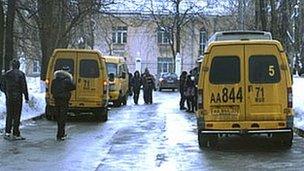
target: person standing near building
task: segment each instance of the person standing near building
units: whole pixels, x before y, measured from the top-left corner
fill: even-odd
[[[185,91],[186,89],[184,96],[185,94],[187,105],[187,112],[191,112],[193,113],[195,109],[195,104],[196,106],[194,98],[195,96],[195,86],[194,77],[192,81],[191,75],[188,75],[186,81],[186,85],[185,83],[186,88]]]
[[[184,70],[180,76],[180,83],[179,87],[180,95],[180,110],[185,110],[186,108],[184,107],[186,99],[185,95],[186,87],[187,72],[185,71]]]
[[[66,117],[70,98],[71,98],[71,91],[75,90],[76,88],[75,84],[74,83],[72,75],[67,71],[69,71],[69,67],[68,66],[64,66],[61,70],[55,71],[54,76],[54,78],[51,85],[51,93],[55,101],[55,119],[56,117],[58,127],[57,132],[57,140],[65,140],[65,139],[67,135],[65,132]]]
[[[139,97],[140,92],[141,84],[142,86],[142,81],[139,71],[135,71],[134,74],[134,75],[131,82],[133,90],[133,96],[134,102],[137,106]]]
[[[1,91],[5,92],[6,98],[6,109],[7,113],[6,118],[6,124],[4,137],[5,139],[14,140],[24,140],[25,138],[20,135],[20,129],[19,131],[21,113],[22,107],[22,102],[23,98],[22,96],[23,94],[25,98],[25,102],[28,103],[29,99],[28,90],[25,75],[22,71],[19,70],[20,64],[20,63],[17,59],[13,59],[11,62],[11,67],[12,69],[8,71],[4,74],[3,79],[1,85]],[[11,137],[11,130],[13,127],[13,134]]]
[[[152,104],[153,102],[153,89],[155,89],[155,81],[153,75],[151,75],[148,69],[149,68],[146,68],[144,73],[142,77],[143,84],[144,94],[143,93],[145,103],[148,104]]]

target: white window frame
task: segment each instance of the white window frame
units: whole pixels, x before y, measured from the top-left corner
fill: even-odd
[[[158,44],[169,44],[170,40],[169,32],[162,30],[159,29],[157,34],[158,38],[157,36],[158,42]],[[159,37],[159,36],[161,36],[160,40]]]
[[[204,53],[204,50],[206,46],[207,40],[207,32],[203,29],[201,29],[199,35],[199,51],[201,55]]]
[[[127,42],[127,27],[113,27],[112,30],[112,40],[113,38],[112,42],[115,44],[126,44]]]

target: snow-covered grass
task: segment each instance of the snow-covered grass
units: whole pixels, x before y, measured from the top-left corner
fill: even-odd
[[[40,89],[40,78],[38,77],[34,78],[32,77],[28,77],[27,80],[29,95],[29,99],[30,99],[28,104],[25,103],[25,100],[23,100],[23,105],[22,109],[21,120],[26,120],[40,115],[44,113],[45,105],[45,92],[41,92]],[[4,93],[0,92],[0,128],[2,128],[5,126],[6,108],[5,101],[5,97]]]
[[[299,76],[294,76],[293,83],[293,100],[294,112],[295,116],[294,123],[295,127],[300,128],[303,130],[304,128],[304,78],[298,77]]]
[[[24,120],[32,118],[36,116],[38,116],[44,113],[45,105],[45,92],[41,92],[40,83],[40,79],[39,77],[35,78],[28,77],[27,80],[29,92],[30,101],[27,105],[24,101],[22,111],[21,120]],[[296,127],[300,128],[304,130],[304,78],[294,76],[293,89],[293,102],[295,117],[294,123]],[[0,128],[3,128],[5,124],[6,111],[5,100],[5,96],[1,91],[0,93]]]

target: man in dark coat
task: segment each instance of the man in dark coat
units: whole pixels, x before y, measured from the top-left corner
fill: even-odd
[[[144,73],[142,77],[144,93],[143,96],[144,96],[144,100],[146,104],[152,104],[153,102],[153,89],[155,89],[155,81],[153,75],[150,74],[148,68],[146,68]]]
[[[135,71],[134,74],[134,75],[131,81],[132,86],[134,95],[133,96],[134,102],[137,106],[139,97],[140,92],[141,84],[142,86],[142,81],[139,71]]]
[[[29,99],[28,91],[27,86],[25,75],[22,71],[19,70],[20,64],[20,62],[16,59],[11,60],[11,65],[12,69],[6,72],[3,77],[1,85],[1,91],[5,92],[6,98],[6,111],[7,109],[6,122],[5,133],[4,138],[9,139],[17,140],[21,140],[25,139],[20,134],[19,125],[20,127],[20,121],[22,106],[22,95],[24,94],[25,98],[25,102],[28,103]],[[13,127],[13,135],[11,138],[11,130]]]
[[[180,110],[185,110],[186,108],[184,107],[186,99],[185,94],[184,94],[186,90],[186,84],[187,76],[187,72],[185,71],[184,70],[180,76],[180,88],[179,86],[180,96],[181,96],[180,99]]]
[[[51,85],[51,93],[55,101],[55,114],[56,112],[55,119],[56,117],[58,127],[57,132],[57,140],[64,140],[66,137],[65,128],[67,111],[69,103],[69,101],[71,97],[71,91],[75,90],[76,88],[75,84],[74,83],[72,75],[68,72],[69,68],[68,66],[64,66],[61,70],[55,71],[54,76],[54,78]]]

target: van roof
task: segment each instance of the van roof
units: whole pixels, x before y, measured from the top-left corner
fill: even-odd
[[[212,35],[208,41],[209,42],[215,41],[232,40],[250,39],[257,39],[268,40],[272,40],[272,36],[270,32],[254,30],[233,30],[231,31],[223,31],[217,32]]]
[[[55,49],[52,56],[53,56],[57,53],[62,52],[78,52],[93,53],[98,53],[100,57],[104,58],[102,57],[104,57],[101,53],[100,51],[96,50],[82,49]]]
[[[109,62],[112,63],[110,62],[114,63],[125,62],[125,61],[124,57],[116,56],[104,56],[106,60],[106,62]]]
[[[210,51],[214,46],[233,45],[259,45],[257,44],[266,45],[275,45],[277,47],[280,52],[284,52],[284,50],[280,42],[276,40],[233,40],[229,41],[216,41],[212,42],[209,44],[205,53],[206,54],[210,53]]]

